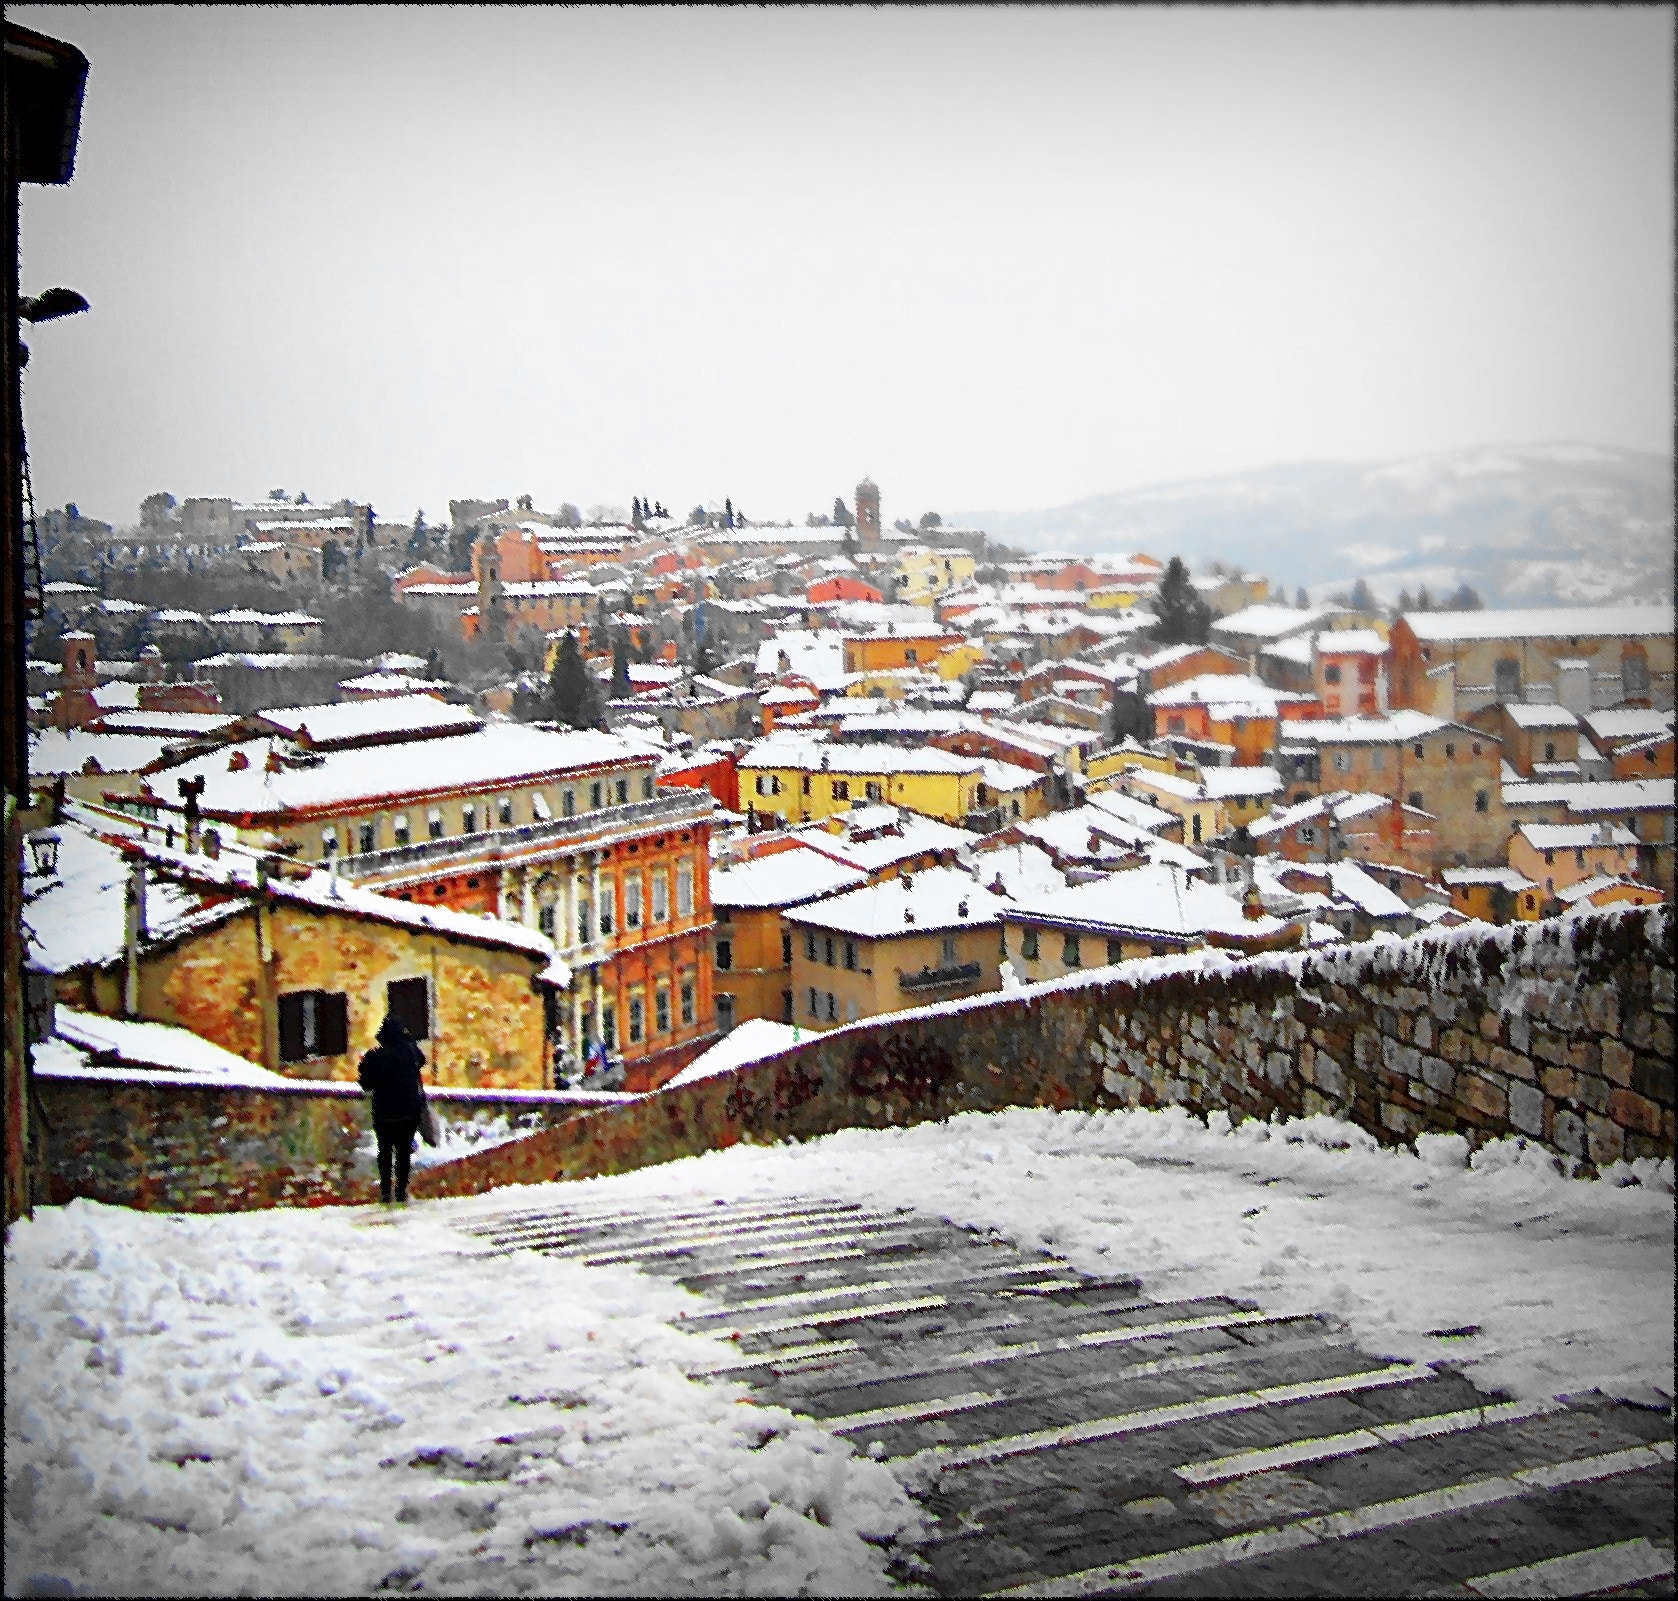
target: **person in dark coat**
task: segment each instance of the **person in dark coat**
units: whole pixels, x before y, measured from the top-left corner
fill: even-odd
[[[393,1162],[396,1202],[405,1205],[413,1143],[420,1124],[425,1102],[422,1074],[424,1054],[395,1016],[387,1015],[378,1032],[378,1044],[362,1057],[357,1076],[364,1091],[372,1097],[373,1122],[378,1144],[378,1166],[381,1202],[387,1204],[392,1200]]]

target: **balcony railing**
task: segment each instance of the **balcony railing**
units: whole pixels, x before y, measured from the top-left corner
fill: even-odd
[[[977,961],[902,974],[899,979],[900,990],[915,993],[969,984],[979,980],[983,965]]]
[[[387,873],[441,865],[451,861],[490,862],[531,847],[582,839],[609,831],[647,831],[657,827],[674,827],[709,815],[714,805],[708,790],[675,790],[652,799],[595,809],[576,816],[514,827],[489,829],[338,857],[339,871],[349,879],[374,878]]]

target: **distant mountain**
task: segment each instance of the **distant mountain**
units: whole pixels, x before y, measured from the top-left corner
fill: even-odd
[[[1305,463],[1102,495],[1041,512],[965,512],[953,519],[1009,544],[1035,549],[1180,555],[1198,572],[1217,559],[1268,577],[1290,594],[1301,584],[1317,599],[1364,577],[1377,597],[1389,601],[1424,584],[1438,598],[1467,581],[1492,606],[1638,599],[1672,601],[1674,578],[1674,465],[1671,457],[1613,448],[1564,443],[1475,449],[1383,463]]]

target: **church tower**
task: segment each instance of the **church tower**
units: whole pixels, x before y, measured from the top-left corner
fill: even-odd
[[[856,486],[854,498],[856,523],[859,544],[862,549],[877,550],[881,547],[880,499],[879,488],[867,477]]]

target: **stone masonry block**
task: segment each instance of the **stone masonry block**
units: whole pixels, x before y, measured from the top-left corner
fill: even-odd
[[[1501,1046],[1492,1047],[1490,1055],[1490,1065],[1494,1070],[1511,1078],[1536,1083],[1538,1073],[1532,1062],[1525,1057]]]
[[[1674,1067],[1671,1060],[1639,1055],[1634,1065],[1631,1087],[1641,1095],[1670,1108],[1674,1102]]]
[[[1347,1094],[1345,1075],[1338,1062],[1325,1052],[1319,1051],[1316,1056],[1315,1071],[1315,1084],[1322,1093],[1342,1102]]]
[[[1353,1056],[1355,1067],[1366,1072],[1373,1071],[1380,1063],[1382,1052],[1382,1043],[1379,1035],[1373,1028],[1364,1027],[1358,1029],[1354,1038]]]
[[[1580,1157],[1584,1156],[1586,1147],[1586,1128],[1583,1119],[1572,1111],[1560,1110],[1555,1113],[1553,1124],[1552,1139],[1555,1145],[1569,1154]]]
[[[1430,1050],[1433,1044],[1434,1032],[1434,1024],[1431,1017],[1425,1014],[1415,1018],[1412,1033],[1412,1042],[1421,1050]]]
[[[1421,1062],[1421,1077],[1426,1084],[1441,1095],[1450,1095],[1454,1087],[1455,1071],[1449,1064],[1436,1057],[1424,1057]]]
[[[1285,1083],[1289,1075],[1292,1063],[1288,1053],[1281,1051],[1273,1051],[1266,1057],[1265,1075],[1273,1085],[1280,1086]]]
[[[1619,996],[1612,987],[1605,985],[1593,985],[1584,989],[1580,996],[1582,1009],[1587,1026],[1597,1033],[1617,1037],[1620,1029]]]
[[[1488,1041],[1495,1041],[1501,1039],[1502,1031],[1502,1015],[1494,1010],[1487,1010],[1481,1014],[1478,1024],[1479,1036]]]
[[[1515,1128],[1533,1137],[1542,1138],[1544,1131],[1544,1096],[1536,1086],[1523,1083],[1513,1083],[1508,1092],[1510,1122]]]
[[[1401,1045],[1389,1039],[1385,1044],[1383,1052],[1383,1061],[1386,1068],[1407,1078],[1418,1076],[1420,1069],[1420,1054],[1414,1047]]]
[[[1661,1125],[1661,1108],[1652,1101],[1630,1090],[1616,1089],[1610,1093],[1608,1112],[1614,1122],[1624,1128],[1638,1131],[1651,1136],[1658,1136]]]
[[[1624,1134],[1621,1128],[1609,1119],[1591,1113],[1586,1116],[1587,1149],[1590,1160],[1600,1166],[1620,1160],[1624,1153]]]
[[[1381,1123],[1387,1128],[1402,1135],[1408,1135],[1416,1124],[1415,1116],[1405,1109],[1388,1102],[1381,1105]]]
[[[1507,1116],[1508,1101],[1505,1092],[1495,1084],[1477,1074],[1465,1074],[1458,1085],[1458,1100],[1465,1106],[1492,1118],[1501,1119]]]
[[[1576,1076],[1572,1070],[1560,1068],[1544,1068],[1540,1079],[1541,1087],[1546,1095],[1561,1100],[1570,1100],[1576,1095]]]
[[[1673,1014],[1675,1007],[1675,978],[1673,969],[1666,967],[1656,967],[1651,975],[1651,1006],[1654,1011],[1669,1015]]]
[[[1531,1054],[1531,1022],[1523,1013],[1510,1017],[1508,1024],[1508,1035],[1510,1047],[1521,1054]]]
[[[1609,1102],[1610,1086],[1606,1080],[1596,1075],[1576,1072],[1574,1098],[1579,1104],[1598,1112],[1606,1112]]]
[[[1615,1085],[1626,1087],[1631,1085],[1634,1067],[1633,1053],[1617,1040],[1604,1040],[1601,1049],[1601,1063],[1603,1076]]]

